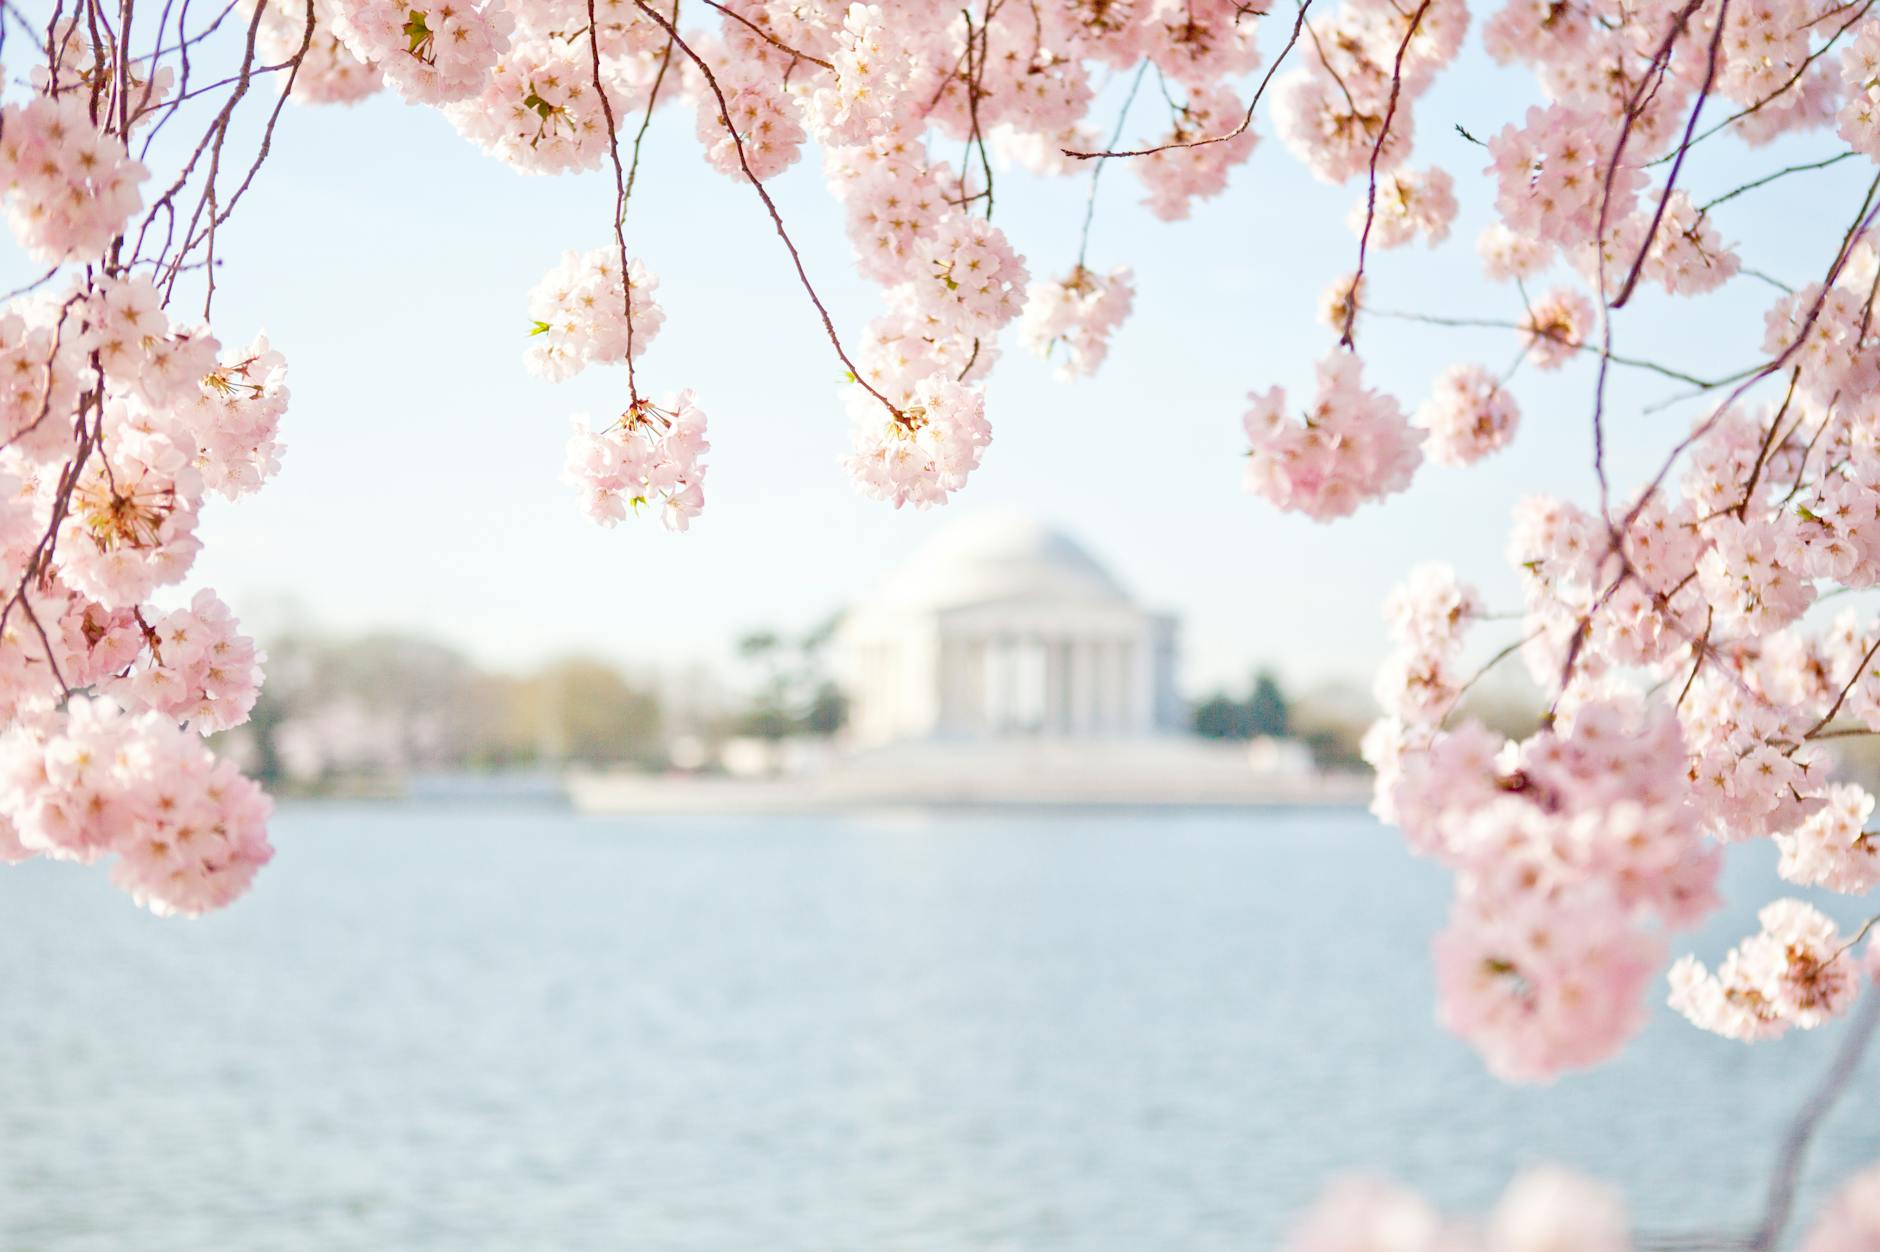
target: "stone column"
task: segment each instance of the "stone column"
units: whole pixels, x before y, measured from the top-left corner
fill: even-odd
[[[1045,654],[1045,702],[1043,728],[1047,736],[1061,736],[1068,728],[1068,650],[1065,641],[1056,637],[1046,637],[1042,644]]]
[[[1136,640],[1125,639],[1117,644],[1117,732],[1121,735],[1134,735],[1136,731]]]
[[[1139,630],[1134,650],[1134,662],[1131,680],[1135,701],[1136,714],[1132,729],[1139,734],[1153,734],[1158,728],[1159,716],[1156,674],[1157,655],[1155,634],[1151,624],[1145,621]]]
[[[991,693],[993,705],[992,730],[996,733],[1003,734],[1009,731],[1014,720],[1017,706],[1016,689],[1016,654],[1012,639],[1001,634],[990,643],[993,655],[991,670]]]
[[[1066,642],[1069,667],[1070,722],[1072,733],[1080,737],[1090,735],[1095,723],[1094,670],[1092,664],[1091,642],[1087,639],[1074,637]]]
[[[1109,667],[1109,639],[1091,639],[1090,644],[1090,706],[1095,711],[1090,721],[1090,729],[1099,735],[1107,735],[1117,721],[1117,699],[1111,690],[1111,683],[1115,677],[1115,671]]]
[[[963,713],[960,725],[961,732],[969,735],[983,733],[988,712],[988,704],[986,676],[989,659],[986,639],[981,636],[970,636],[965,650],[966,662],[962,667],[960,688]]]
[[[938,645],[935,679],[938,701],[937,732],[944,737],[961,731],[964,718],[964,641],[954,636],[943,634]]]

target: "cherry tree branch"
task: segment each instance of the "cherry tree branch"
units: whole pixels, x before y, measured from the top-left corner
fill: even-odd
[[[1349,351],[1355,347],[1354,330],[1359,301],[1358,295],[1366,267],[1369,240],[1375,219],[1378,165],[1383,148],[1388,141],[1401,95],[1403,62],[1408,48],[1433,0],[1421,0],[1396,51],[1392,72],[1391,87],[1385,114],[1369,158],[1366,214],[1360,238],[1357,268],[1351,284],[1351,294],[1347,300],[1339,343]]]
[[[834,73],[835,67],[829,62],[788,45],[740,13],[715,0],[701,0],[709,7],[740,23],[766,42],[790,56],[795,60],[807,62]]]
[[[899,421],[902,411],[870,383],[842,345],[830,314],[811,283],[796,245],[790,237],[774,200],[750,167],[742,139],[731,116],[726,98],[716,76],[708,64],[686,42],[673,23],[643,0],[634,0],[636,6],[663,28],[676,46],[700,71],[719,106],[720,117],[730,134],[744,175],[763,203],[779,236],[787,249],[801,284],[820,317],[826,333],[837,355],[855,382],[879,402]]]
[[[1748,192],[1770,184],[1780,179],[1794,174],[1828,168],[1859,155],[1850,150],[1822,160],[1788,166],[1744,184],[1699,206],[1698,213],[1703,214]]]
[[[1098,187],[1107,158],[1100,156],[1092,170],[1086,202],[1075,269],[1084,270],[1096,208]],[[1149,62],[1145,60],[1137,69],[1118,115],[1109,146],[1113,148],[1120,139],[1131,108],[1148,69]]]
[[[625,359],[628,377],[630,408],[637,409],[640,401],[637,385],[634,346],[635,332],[632,307],[633,295],[629,256],[624,234],[624,223],[627,201],[627,184],[624,166],[619,152],[618,131],[611,101],[603,80],[598,40],[599,32],[595,0],[586,0],[592,83],[601,104],[607,130],[609,154],[615,177],[616,196],[613,225],[619,261],[626,332]],[[653,107],[649,101],[648,121]]]
[[[1301,0],[1292,30],[1286,42],[1259,82],[1241,123],[1231,131],[1195,140],[1177,141],[1148,148],[1133,150],[1114,150],[1119,135],[1112,137],[1109,148],[1101,151],[1085,151],[1065,148],[1061,150],[1064,155],[1081,160],[1147,156],[1176,149],[1196,148],[1229,141],[1245,133],[1251,128],[1259,102],[1270,82],[1297,42],[1304,26],[1312,0]],[[1141,68],[1146,68],[1149,63],[1145,60]]]

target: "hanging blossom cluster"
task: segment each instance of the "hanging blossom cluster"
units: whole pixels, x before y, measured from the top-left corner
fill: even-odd
[[[1533,498],[1519,506],[1508,552],[1526,590],[1520,651],[1535,682],[1556,694],[1540,732],[1514,743],[1463,716],[1462,636],[1482,619],[1478,598],[1445,571],[1414,576],[1388,608],[1402,647],[1379,676],[1386,714],[1366,744],[1378,772],[1377,811],[1401,827],[1415,849],[1450,863],[1458,872],[1457,916],[1436,947],[1444,1017],[1508,1077],[1539,1078],[1609,1057],[1639,1025],[1665,936],[1702,920],[1716,905],[1716,865],[1727,844],[1771,839],[1788,882],[1859,898],[1880,885],[1880,848],[1867,826],[1874,798],[1837,776],[1830,746],[1837,737],[1880,732],[1880,633],[1855,609],[1813,625],[1807,611],[1821,597],[1880,585],[1880,410],[1853,395],[1854,372],[1877,363],[1841,337],[1807,362],[1807,336],[1858,333],[1859,308],[1822,286],[1811,308],[1771,315],[1772,351],[1794,344],[1782,399],[1761,412],[1719,411],[1702,423],[1669,479],[1598,517],[1560,499]],[[1765,1039],[1841,1017],[1879,968],[1872,947],[1803,900],[1778,899],[1761,912],[1762,931],[1728,954],[1714,973],[1687,956],[1670,970],[1670,1001],[1697,1025],[1737,1039]],[[1871,246],[1861,243],[1846,258],[1839,291],[1866,291],[1877,271]]]
[[[1057,375],[1064,380],[1095,375],[1107,355],[1112,334],[1132,311],[1135,294],[1132,272],[1125,266],[1105,275],[1095,274],[1078,264],[1064,280],[1032,283],[1027,295],[1019,333],[1026,348],[1047,359],[1061,347],[1063,355],[1057,366]]]
[[[1867,828],[1874,798],[1837,776],[1829,745],[1839,736],[1880,731],[1880,633],[1853,610],[1813,627],[1804,617],[1817,598],[1880,584],[1880,462],[1873,458],[1880,411],[1812,395],[1801,367],[1779,403],[1758,414],[1722,414],[1702,425],[1674,478],[1599,517],[1559,499],[1533,497],[1518,508],[1508,554],[1525,588],[1522,635],[1511,648],[1554,699],[1537,733],[1514,742],[1467,718],[1463,696],[1476,677],[1459,664],[1469,632],[1484,621],[1480,597],[1445,568],[1419,569],[1386,607],[1399,646],[1378,677],[1384,714],[1365,744],[1378,773],[1375,811],[1401,828],[1413,847],[1457,872],[1456,910],[1435,946],[1442,1017],[1507,1078],[1538,1080],[1612,1056],[1643,1023],[1670,935],[1699,923],[1717,907],[1716,872],[1728,844],[1773,840],[1788,882],[1859,898],[1880,885],[1880,850]],[[1738,1039],[1764,1039],[1840,1017],[1880,970],[1864,926],[1847,933],[1813,904],[1783,898],[1761,911],[1762,928],[1710,971],[1689,955],[1670,969],[1670,1002],[1699,1026]],[[1853,272],[1874,273],[1871,257],[1854,257]]]
[[[1282,387],[1255,394],[1243,422],[1251,445],[1246,472],[1247,487],[1283,509],[1296,510],[1322,522],[1351,514],[1366,500],[1405,490],[1422,460],[1421,433],[1413,429],[1395,399],[1363,386],[1358,358],[1338,352],[1319,363],[1319,386],[1310,410],[1299,416],[1289,412]]]
[[[633,511],[656,507],[663,525],[674,531],[685,531],[704,506],[702,454],[709,450],[704,413],[697,406],[693,392],[685,391],[664,408],[641,399],[604,431],[593,433],[585,417],[573,418],[574,432],[568,446],[566,477],[578,490],[582,510],[592,521],[610,527]]]
[[[1534,1082],[1611,1058],[1665,998],[1698,1026],[1740,1040],[1766,1039],[1844,1017],[1880,973],[1872,941],[1880,852],[1871,796],[1845,774],[1837,747],[1880,732],[1880,624],[1859,594],[1880,584],[1880,370],[1874,192],[1846,207],[1851,220],[1822,237],[1813,281],[1747,295],[1761,349],[1754,362],[1713,382],[1624,352],[1635,306],[1716,293],[1746,272],[1723,216],[1739,195],[1846,160],[1880,161],[1880,21],[1863,5],[1512,3],[1483,12],[1480,37],[1490,57],[1532,71],[1541,99],[1508,117],[1479,119],[1480,194],[1497,219],[1475,243],[1486,277],[1511,289],[1506,317],[1439,316],[1509,333],[1510,368],[1440,361],[1412,426],[1396,399],[1362,383],[1362,348],[1383,318],[1420,319],[1372,309],[1367,281],[1389,248],[1447,237],[1464,187],[1446,170],[1412,167],[1417,104],[1461,42],[1470,14],[1447,0],[1388,6],[1360,1],[1312,13],[1293,67],[1273,81],[1280,136],[1324,180],[1355,184],[1356,268],[1341,267],[1319,310],[1337,340],[1310,409],[1291,408],[1279,389],[1257,392],[1247,418],[1247,489],[1282,509],[1329,521],[1408,488],[1421,465],[1470,466],[1512,444],[1521,425],[1515,380],[1584,360],[1598,367],[1592,410],[1595,505],[1537,496],[1515,509],[1506,550],[1523,595],[1518,629],[1484,665],[1482,598],[1445,569],[1418,569],[1386,608],[1396,646],[1377,677],[1382,717],[1365,742],[1377,774],[1374,810],[1455,875],[1455,905],[1434,947],[1440,1016],[1507,1079]],[[1718,867],[1732,844],[1767,840],[1793,893],[1760,910],[1761,929],[1729,952],[1672,957],[1677,939],[1719,908]],[[1677,378],[1702,407],[1668,443],[1662,464],[1627,483],[1607,460],[1607,446],[1635,415],[1616,407],[1608,377],[1634,369]],[[1542,693],[1529,733],[1507,736],[1471,719],[1467,694],[1486,668],[1519,661]],[[1824,160],[1738,176],[1744,148],[1814,131],[1838,145]],[[1703,202],[1689,186],[1700,176],[1743,184]],[[1838,616],[1812,609],[1846,595]]]
[[[984,416],[982,393],[958,383],[930,377],[920,381],[894,414],[887,415],[866,400],[853,401],[855,451],[846,462],[851,476],[867,495],[899,506],[910,503],[920,506],[940,503],[963,485],[968,475],[978,464],[992,434]]]
[[[255,492],[280,468],[280,425],[289,403],[285,359],[260,335],[244,348],[225,347],[209,326],[214,287],[203,281],[214,232],[235,190],[202,167],[153,184],[140,140],[187,91],[186,75],[147,59],[119,68],[116,47],[94,48],[78,17],[54,22],[24,98],[0,105],[0,192],[16,241],[48,271],[0,305],[0,720],[0,858],[109,862],[111,880],[155,913],[195,915],[230,903],[270,859],[267,795],[202,738],[245,722],[258,694],[263,657],[226,604],[206,587],[180,603],[173,589],[185,582],[200,550],[199,521],[206,510]],[[242,170],[225,134],[212,130],[204,149]]]
[[[1039,280],[994,218],[996,164],[1063,176],[1093,168],[1072,155],[1098,144],[1092,116],[1105,84],[1126,74],[1155,74],[1161,102],[1139,106],[1157,146],[1131,162],[1151,212],[1173,221],[1220,192],[1256,147],[1238,84],[1260,67],[1263,6],[1229,0],[1078,0],[965,9],[828,0],[661,0],[489,0],[397,6],[378,0],[242,0],[263,54],[295,67],[286,91],[301,104],[350,104],[387,85],[407,102],[438,107],[459,131],[490,154],[528,174],[611,169],[616,181],[615,245],[564,262],[530,298],[530,367],[554,379],[594,363],[627,363],[625,412],[643,403],[632,358],[650,344],[659,321],[641,261],[628,259],[625,224],[643,134],[662,108],[687,111],[705,163],[763,198],[848,379],[853,449],[841,459],[861,492],[898,504],[941,504],[962,486],[990,438],[980,386],[999,357],[1002,332],[1022,316],[1021,341],[1072,378],[1095,373],[1134,300],[1128,268],[1088,268],[1082,256],[1059,279]],[[765,186],[815,147],[861,271],[881,288],[882,315],[847,342],[824,306]],[[1444,173],[1402,173],[1392,182],[1379,246],[1418,234],[1440,240],[1455,206]],[[1446,23],[1430,17],[1417,41],[1419,66],[1446,55],[1428,36]],[[587,433],[577,433],[570,462],[593,462]],[[956,163],[931,154],[938,145],[964,145]],[[1353,26],[1380,40],[1376,13]],[[607,277],[608,264],[634,281]]]
[[[195,915],[224,906],[240,895],[272,855],[265,830],[272,803],[231,761],[215,759],[196,734],[180,728],[167,712],[128,713],[113,699],[74,697],[62,711],[23,717],[0,741],[0,802],[9,818],[0,832],[0,859],[15,860],[37,855],[86,863],[111,858],[111,880],[141,904],[162,915]]]
[[[1463,466],[1480,460],[1510,443],[1519,425],[1519,406],[1502,382],[1486,369],[1475,365],[1455,365],[1445,370],[1435,381],[1431,395],[1417,410],[1418,423],[1427,431],[1423,448],[1430,459],[1442,465]]]

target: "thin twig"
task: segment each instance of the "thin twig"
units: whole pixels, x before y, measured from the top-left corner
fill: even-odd
[[[898,421],[904,418],[900,408],[874,387],[851,359],[841,343],[832,318],[810,281],[796,245],[790,237],[774,200],[750,167],[742,140],[731,117],[728,103],[716,76],[709,65],[686,42],[673,23],[643,0],[634,0],[637,7],[661,26],[680,50],[700,71],[718,104],[721,118],[732,138],[742,171],[764,205],[779,236],[787,249],[801,284],[818,313],[838,357],[858,384],[885,407]]]

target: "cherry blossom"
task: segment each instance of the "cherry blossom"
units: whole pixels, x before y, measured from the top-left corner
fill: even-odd
[[[1399,170],[1381,177],[1374,197],[1368,195],[1354,206],[1348,220],[1354,232],[1362,235],[1368,218],[1371,226],[1370,241],[1373,246],[1386,248],[1403,245],[1421,236],[1432,245],[1441,244],[1447,237],[1458,208],[1450,175],[1438,167],[1421,173]]]
[[[261,0],[262,12],[257,29],[257,48],[270,63],[280,64],[291,61],[306,42],[306,50],[293,74],[291,97],[306,104],[353,104],[379,91],[384,82],[376,67],[357,58],[335,34],[335,0],[314,0],[314,31],[308,32],[308,10],[304,0]],[[254,12],[256,0],[243,0],[238,10],[247,16]]]
[[[58,96],[43,95],[0,110],[0,199],[17,240],[35,259],[44,264],[95,261],[142,203],[140,187],[149,174],[144,164],[129,157],[123,138],[102,132],[91,117],[86,99],[77,90]]]
[[[1417,411],[1417,422],[1428,431],[1423,448],[1433,462],[1454,466],[1468,465],[1504,447],[1513,439],[1519,420],[1519,410],[1513,398],[1496,377],[1480,366],[1459,365],[1450,367],[1437,379],[1431,396]]]
[[[272,854],[264,828],[272,805],[260,789],[160,712],[128,716],[109,701],[75,699],[65,712],[15,726],[0,742],[0,804],[10,816],[19,848],[53,858],[88,862],[115,856],[111,879],[139,903],[160,914],[192,916],[224,906],[242,894]]]
[[[508,51],[515,21],[500,0],[431,0],[421,3],[387,0],[333,0],[333,32],[356,60],[376,66],[388,83],[410,102],[440,105],[471,99],[485,89],[500,58]]]
[[[196,443],[195,467],[201,475],[204,489],[234,500],[256,491],[279,470],[283,448],[278,438],[279,425],[289,403],[285,357],[262,334],[232,360],[222,361],[201,378],[197,395],[180,401],[175,412]]]
[[[984,416],[984,396],[976,389],[948,380],[929,377],[916,386],[909,400],[892,413],[866,395],[851,397],[854,451],[843,461],[859,490],[898,507],[910,503],[922,508],[941,503],[963,486],[991,440],[991,429]]]
[[[565,479],[577,488],[583,512],[595,522],[609,527],[642,508],[654,508],[667,530],[685,531],[704,506],[703,483],[706,467],[700,459],[710,446],[706,439],[706,418],[689,389],[664,406],[638,401],[602,432],[593,432],[586,417],[575,416],[567,453]]]
[[[1774,839],[1781,850],[1780,874],[1788,881],[1859,895],[1880,887],[1880,836],[1868,831],[1867,824],[1876,804],[1873,796],[1853,784],[1838,784],[1828,789],[1825,805],[1789,833],[1778,833]]]
[[[1196,92],[1176,110],[1167,133],[1158,140],[1157,147],[1171,145],[1135,163],[1135,171],[1149,192],[1144,201],[1152,213],[1167,222],[1187,219],[1195,201],[1216,196],[1226,188],[1232,168],[1250,159],[1257,139],[1251,130],[1224,141],[1184,147],[1231,132],[1241,119],[1242,105],[1231,93],[1219,90]]]
[[[1539,369],[1555,369],[1571,361],[1592,330],[1593,312],[1589,299],[1573,289],[1562,287],[1552,290],[1532,305],[1524,320],[1528,359]]]
[[[697,134],[710,165],[730,177],[742,177],[746,164],[757,179],[769,179],[796,163],[807,134],[783,87],[759,76],[734,77],[723,80],[724,102],[708,90],[697,91]],[[724,120],[728,111],[733,127],[728,128]]]
[[[457,129],[492,155],[523,172],[551,174],[592,169],[605,159],[607,138],[600,98],[593,84],[589,49],[585,40],[538,38],[518,41],[498,59],[479,93],[444,110]]]
[[[930,320],[941,335],[971,338],[991,337],[1019,314],[1029,277],[1022,259],[1012,249],[1002,232],[981,218],[956,214],[944,220],[931,237],[920,244],[910,284],[915,312]]]
[[[1420,1194],[1404,1185],[1376,1177],[1352,1176],[1334,1180],[1293,1224],[1281,1252],[1630,1252],[1633,1247],[1625,1201],[1612,1187],[1558,1166],[1539,1164],[1513,1178],[1491,1212],[1475,1222],[1444,1216]]]
[[[1485,275],[1495,281],[1532,278],[1543,272],[1552,258],[1554,247],[1529,236],[1515,232],[1502,222],[1496,222],[1483,232],[1476,245]]]
[[[1779,900],[1764,907],[1758,915],[1762,930],[1733,948],[1714,975],[1692,957],[1681,958],[1671,971],[1671,1005],[1698,1026],[1728,1037],[1753,1040],[1777,1037],[1792,1028],[1811,1029],[1844,1013],[1861,988],[1862,975],[1857,961],[1845,954],[1846,943],[1832,921],[1807,904],[1794,900]]]
[[[1078,265],[1064,280],[1032,283],[1026,296],[1019,333],[1026,347],[1045,359],[1061,344],[1065,353],[1056,370],[1062,379],[1095,374],[1108,353],[1110,336],[1128,316],[1134,304],[1133,274],[1126,266],[1103,276]]]
[[[1318,368],[1319,387],[1312,406],[1301,421],[1287,413],[1285,392],[1278,388],[1255,394],[1243,424],[1252,446],[1246,473],[1246,489],[1264,496],[1280,508],[1297,510],[1321,522],[1350,514],[1362,503],[1404,490],[1421,461],[1418,439],[1394,399],[1363,387],[1359,362],[1348,354],[1337,354],[1322,360]]]
[[[150,648],[126,676],[111,681],[106,687],[124,708],[156,710],[206,735],[244,723],[259,693],[263,655],[250,637],[240,634],[233,614],[212,590],[203,589],[194,596],[189,606],[140,622]]]
[[[532,371],[554,381],[564,380],[591,364],[627,360],[630,339],[634,358],[646,351],[664,323],[664,315],[652,298],[659,281],[637,260],[630,262],[624,287],[619,252],[610,246],[583,253],[569,251],[529,294],[528,309],[533,326],[525,360]],[[630,315],[626,298],[630,290],[632,299]]]

